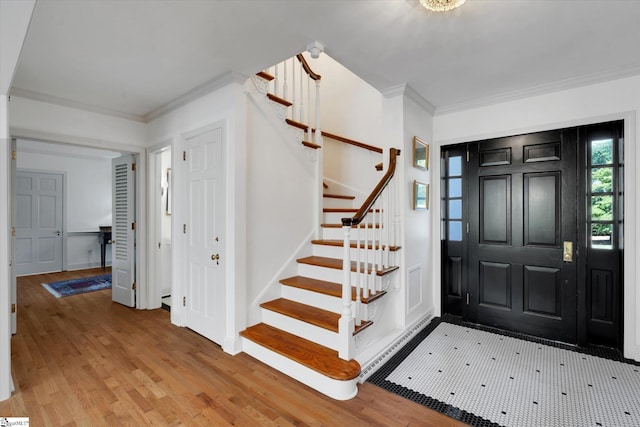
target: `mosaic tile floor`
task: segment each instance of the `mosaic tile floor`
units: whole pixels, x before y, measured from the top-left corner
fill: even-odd
[[[463,326],[441,322],[401,362],[396,361],[392,370],[382,368],[369,381],[472,425],[483,426],[495,425],[524,427],[529,426],[640,426],[640,366],[630,364]]]

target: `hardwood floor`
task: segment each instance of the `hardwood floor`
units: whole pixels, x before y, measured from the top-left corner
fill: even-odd
[[[0,402],[0,416],[28,416],[32,426],[168,425],[207,426],[241,425],[284,426],[300,425],[321,426],[460,426],[464,424],[368,384],[361,384],[358,397],[346,402],[334,401],[242,353],[234,356],[224,353],[220,347],[188,329],[171,325],[168,312],[162,309],[138,311],[113,303],[108,290],[56,299],[42,287],[41,283],[99,274],[101,269],[22,277],[18,279],[18,332],[12,339],[12,367],[16,390],[10,400]]]

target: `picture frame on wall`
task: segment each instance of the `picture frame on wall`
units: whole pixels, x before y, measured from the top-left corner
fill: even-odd
[[[429,184],[424,183],[414,180],[413,192],[414,210],[424,210],[429,209]]]
[[[414,144],[413,151],[414,167],[425,170],[428,170],[429,166],[429,144],[417,136],[414,136]]]

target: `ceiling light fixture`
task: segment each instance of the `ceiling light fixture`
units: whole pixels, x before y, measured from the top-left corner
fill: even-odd
[[[420,4],[427,9],[438,12],[443,12],[451,10],[460,6],[466,1],[464,0],[420,0]]]

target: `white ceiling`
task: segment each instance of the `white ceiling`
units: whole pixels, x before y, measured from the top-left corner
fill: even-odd
[[[380,90],[406,83],[441,112],[484,102],[640,73],[640,0],[468,0],[460,9],[442,14],[425,11],[416,0],[92,0],[38,0],[13,81],[12,94],[94,107],[143,118],[189,92],[234,71],[247,76],[304,50],[314,39],[323,43],[328,54]]]

